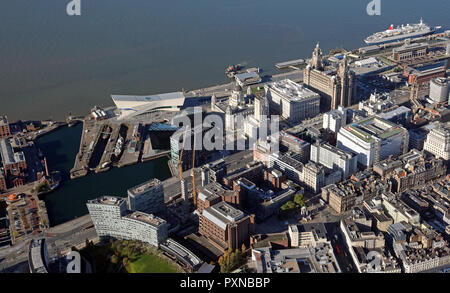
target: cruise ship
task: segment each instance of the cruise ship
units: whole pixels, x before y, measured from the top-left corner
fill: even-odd
[[[410,38],[416,38],[432,34],[442,27],[431,27],[424,23],[422,19],[420,19],[420,22],[416,24],[410,24],[398,26],[395,29],[393,24],[386,31],[378,32],[368,37],[364,40],[366,44],[371,45],[393,42]]]

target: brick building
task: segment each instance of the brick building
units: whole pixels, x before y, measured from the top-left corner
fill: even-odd
[[[209,239],[211,242],[224,251],[230,248],[233,249],[240,248],[244,244],[248,246],[250,236],[254,234],[255,230],[255,219],[254,215],[246,215],[241,211],[222,201],[204,209],[203,210],[199,217],[199,233]]]

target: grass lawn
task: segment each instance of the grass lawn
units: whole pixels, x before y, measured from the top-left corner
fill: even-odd
[[[144,254],[138,257],[135,261],[130,261],[126,267],[126,270],[130,273],[179,273],[178,269],[173,265],[169,263],[165,260],[153,254],[152,255]]]

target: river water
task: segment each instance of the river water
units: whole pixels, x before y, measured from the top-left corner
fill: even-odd
[[[63,180],[62,185],[54,192],[43,196],[47,209],[51,226],[56,225],[83,215],[87,213],[86,201],[104,195],[112,195],[125,197],[127,189],[151,178],[156,178],[163,180],[171,176],[167,164],[167,158],[164,157],[153,161],[138,164],[122,168],[114,168],[107,172],[97,174],[92,173],[85,177],[71,180],[69,172],[73,165],[78,150],[82,128],[81,124],[71,128],[64,127],[38,139],[38,144],[47,159],[50,170],[58,170],[62,172]]]
[[[381,0],[382,5],[381,16],[368,16],[365,9],[370,0],[191,0],[82,0],[82,16],[66,16],[66,6],[69,0],[3,0],[0,5],[0,99],[1,103],[0,114],[7,114],[11,120],[44,119],[63,119],[70,114],[86,114],[93,105],[112,105],[110,94],[149,94],[186,89],[194,89],[227,81],[224,72],[225,67],[231,64],[242,63],[248,66],[258,66],[270,73],[277,62],[309,57],[317,41],[326,53],[330,49],[341,47],[353,49],[364,45],[363,40],[368,34],[385,29],[392,23],[396,25],[417,22],[421,16],[429,24],[450,27],[449,0]]]

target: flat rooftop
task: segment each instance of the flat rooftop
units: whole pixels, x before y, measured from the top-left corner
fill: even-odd
[[[170,99],[184,99],[185,97],[183,93],[181,92],[174,92],[170,93],[167,93],[151,95],[146,96],[124,95],[111,95],[113,101],[127,101],[148,102],[152,102],[165,100]]]
[[[5,116],[0,116],[0,126],[4,126],[9,124],[8,121],[7,117]]]
[[[378,114],[379,117],[383,119],[388,120],[393,118],[399,115],[407,114],[412,112],[411,109],[408,108],[404,106],[400,106],[400,107],[394,109],[390,111]]]
[[[350,124],[344,127],[348,131],[363,140],[367,142],[375,142],[376,138],[381,139],[385,139],[393,136],[403,131],[403,128],[387,120],[381,118],[377,116],[373,116],[366,119],[364,119],[356,123]]]
[[[227,225],[235,222],[244,217],[244,213],[225,202],[220,202],[208,208],[203,211],[203,216],[204,216],[225,231]]]
[[[31,262],[31,266],[35,274],[36,273],[48,273],[48,270],[46,264],[44,263],[45,243],[45,239],[39,239],[37,240],[32,240],[30,244],[29,253],[29,257]]]
[[[4,165],[10,165],[18,163],[23,162],[25,161],[25,157],[23,152],[17,152],[15,153],[11,143],[11,139],[1,139],[0,142],[0,154]]]
[[[322,148],[340,156],[341,158],[346,160],[349,159],[350,159],[357,155],[350,152],[345,151],[338,148],[332,145],[327,142],[322,142],[324,143],[317,143],[316,146],[320,146]]]
[[[91,200],[88,201],[89,204],[101,204],[114,206],[118,206],[126,201],[125,200],[124,198],[123,198],[111,196],[104,196]]]
[[[133,195],[139,195],[147,192],[152,189],[156,187],[162,186],[161,183],[161,181],[155,178],[153,178],[143,183],[129,189],[127,191]]]
[[[285,79],[280,81],[274,82],[267,85],[268,88],[276,92],[281,95],[286,99],[293,101],[299,101],[319,97],[319,94],[305,87],[301,84],[299,84],[289,79]]]
[[[299,144],[297,145],[301,146],[305,147],[309,145],[309,143],[287,132],[283,130],[282,129],[279,133],[281,137],[282,140],[286,140],[292,143]]]
[[[211,182],[200,189],[198,197],[199,197],[199,199],[203,201],[207,199],[211,200],[219,197],[224,194],[231,192],[233,194],[235,193],[231,190],[226,188],[219,183],[215,182]]]
[[[126,216],[126,218],[128,218],[140,221],[151,225],[155,227],[158,227],[167,223],[164,219],[158,217],[153,215],[154,214],[147,214],[142,212],[136,211]]]
[[[400,47],[398,47],[393,49],[394,52],[402,52],[404,51],[416,49],[425,47],[426,49],[428,46],[428,44],[424,43],[412,43],[404,45]]]
[[[327,239],[327,231],[323,223],[304,223],[306,224],[297,225],[298,232],[311,232],[315,231],[318,237],[319,238],[323,239]]]

